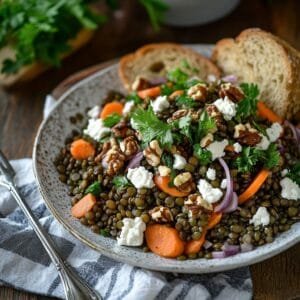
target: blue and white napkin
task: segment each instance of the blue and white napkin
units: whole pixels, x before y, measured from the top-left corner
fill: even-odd
[[[103,298],[112,300],[119,299],[156,299],[168,300],[175,299],[208,300],[212,299],[223,300],[247,300],[252,298],[252,283],[249,268],[242,268],[221,273],[198,275],[162,273],[145,270],[115,261],[102,255],[80,242],[67,232],[52,216],[47,209],[36,185],[32,170],[32,162],[30,158],[10,161],[17,173],[16,181],[21,193],[42,225],[52,238],[63,257],[70,263],[85,280],[101,294]],[[33,293],[56,297],[64,299],[63,288],[56,270],[35,234],[29,225],[27,220],[10,195],[8,191],[0,187],[0,284]],[[49,95],[45,101],[44,117],[48,114],[54,103],[54,99]]]

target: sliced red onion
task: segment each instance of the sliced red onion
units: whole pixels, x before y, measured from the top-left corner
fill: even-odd
[[[236,193],[234,191],[233,194],[231,202],[223,211],[223,212],[228,213],[232,212],[236,210],[238,206],[238,197]]]
[[[210,241],[206,240],[203,245],[204,248],[207,249],[208,249],[213,245]]]
[[[237,83],[237,76],[230,74],[232,75],[229,75],[222,77],[222,81],[228,82],[233,84]]]
[[[212,253],[212,257],[218,259],[222,259],[226,257],[225,252],[223,251],[213,251]]]
[[[126,169],[128,170],[130,168],[136,168],[140,166],[140,163],[143,158],[143,152],[139,152],[133,156],[129,162]]]
[[[151,86],[155,86],[159,85],[164,84],[167,82],[167,79],[163,77],[156,77],[158,78],[154,78],[150,80],[149,81],[149,82]]]
[[[222,202],[215,207],[215,212],[220,212],[227,208],[230,204],[233,196],[233,183],[228,165],[226,163],[222,158],[218,158],[219,161],[223,168],[225,172],[227,183],[227,187],[225,195],[223,198]]]
[[[252,251],[254,247],[253,246],[252,244],[244,243],[240,245],[241,251],[242,253]]]
[[[237,245],[231,245],[226,242],[225,242],[222,248],[222,249],[225,253],[225,255],[226,257],[234,255],[240,252],[240,247]]]
[[[285,148],[280,142],[279,140],[278,147],[278,152],[279,150],[280,154],[284,154],[285,152]]]
[[[291,130],[293,134],[294,139],[296,140],[299,145],[300,141],[300,129],[296,128],[293,124],[286,120],[285,120],[284,124],[288,126]]]

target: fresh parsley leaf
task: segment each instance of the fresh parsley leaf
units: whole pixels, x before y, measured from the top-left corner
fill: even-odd
[[[300,161],[297,161],[291,168],[290,167],[286,176],[290,178],[291,180],[295,182],[299,185],[300,185]]]
[[[180,85],[184,86],[186,81],[188,80],[189,76],[188,74],[183,71],[179,68],[175,68],[177,69],[172,70],[167,74],[168,80],[169,80],[179,85]]]
[[[253,120],[252,123],[255,129],[256,129],[260,132],[265,136],[267,136],[267,134],[266,129]]]
[[[191,142],[192,142],[193,136],[192,138],[192,133],[193,129],[191,125],[192,120],[190,116],[184,116],[178,120],[178,125],[181,134],[188,137]]]
[[[143,139],[143,142],[148,143],[154,139],[158,140],[161,145],[170,147],[173,142],[173,138],[170,125],[160,120],[154,113],[150,105],[147,110],[140,108],[136,109],[133,113],[131,117],[131,123],[132,127],[140,133]]]
[[[252,84],[242,83],[240,86],[245,96],[245,98],[240,101],[237,106],[237,110],[236,117],[239,121],[242,119],[248,118],[248,117],[256,115],[258,99],[259,93],[259,89],[257,85],[256,84]]]
[[[204,82],[200,80],[195,78],[194,78],[187,80],[185,84],[185,88],[187,89],[199,83],[203,83]]]
[[[161,86],[161,94],[164,95],[169,96],[174,90],[174,89],[166,84],[162,85]]]
[[[112,128],[110,127],[112,127],[118,123],[119,123],[122,117],[118,114],[116,113],[114,113],[110,115],[103,120],[103,122],[104,126]]]
[[[142,103],[142,99],[138,96],[136,92],[134,92],[126,96],[125,100],[127,101],[125,102],[131,101],[135,101],[133,102],[137,105]]]
[[[169,153],[164,152],[162,155],[161,159],[163,164],[168,167],[171,168],[173,167],[173,160],[174,162],[173,156]]]
[[[264,153],[263,158],[264,156],[264,166],[269,169],[270,169],[278,165],[280,160],[280,154],[277,148],[276,144],[272,143]]]
[[[98,196],[99,195],[101,191],[101,187],[100,182],[97,181],[93,183],[89,186],[88,187],[85,191],[85,194],[91,193],[95,196]]]
[[[194,153],[194,155],[198,158],[200,165],[206,165],[212,162],[212,154],[209,150],[202,148],[201,147],[199,144],[195,144],[193,147]]]
[[[263,151],[259,149],[252,147],[243,147],[243,149],[239,157],[235,160],[235,164],[237,167],[239,172],[245,173],[247,172],[251,172],[255,166],[263,157]]]
[[[195,107],[196,103],[196,101],[189,97],[185,95],[181,95],[177,97],[175,101],[176,101],[177,106],[182,106],[186,108],[191,108]]]
[[[216,123],[214,119],[215,118],[210,117],[206,111],[204,111],[201,115],[198,122],[198,127],[196,133],[196,138],[195,142],[198,142],[209,133],[213,133],[216,129]]]
[[[110,235],[109,231],[106,229],[100,229],[100,234],[104,236],[105,237],[109,237]]]
[[[132,185],[128,179],[124,176],[115,176],[112,181],[112,183],[116,186],[114,187],[121,188],[127,187]]]

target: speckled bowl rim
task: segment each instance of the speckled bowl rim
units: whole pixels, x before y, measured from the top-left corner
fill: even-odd
[[[113,68],[117,71],[118,63],[95,73],[74,85],[61,96],[53,109],[46,119],[41,123],[34,143],[33,154],[33,165],[34,173],[38,186],[40,192],[48,209],[59,223],[62,224],[65,229],[79,240],[85,244],[106,256],[121,262],[139,267],[157,271],[184,273],[207,273],[216,272],[234,269],[240,267],[249,265],[260,262],[274,256],[300,242],[300,223],[294,224],[289,231],[282,233],[274,239],[272,243],[259,247],[252,251],[246,253],[242,253],[223,259],[212,259],[208,260],[204,259],[180,261],[173,259],[167,259],[158,257],[151,253],[147,253],[139,252],[143,259],[136,259],[136,252],[131,255],[125,255],[118,251],[114,247],[110,249],[92,241],[85,235],[71,227],[54,207],[46,191],[44,184],[40,178],[39,169],[40,165],[37,148],[40,142],[41,134],[49,122],[51,122],[51,115],[54,114],[59,107],[64,102],[67,97],[79,87],[96,78],[100,78]]]

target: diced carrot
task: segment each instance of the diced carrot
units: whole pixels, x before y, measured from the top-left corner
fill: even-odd
[[[204,230],[199,240],[192,240],[188,242],[185,246],[184,252],[186,255],[198,253],[203,245],[205,241],[206,233],[208,231]]]
[[[212,229],[214,227],[221,221],[222,217],[222,213],[220,212],[213,212],[209,220],[207,227],[207,229]]]
[[[96,202],[96,199],[94,195],[90,193],[86,195],[74,205],[71,209],[72,216],[79,218],[84,217],[86,213],[90,211],[92,209]]]
[[[245,202],[253,196],[255,195],[255,194],[260,188],[268,177],[271,172],[270,171],[266,169],[262,169],[257,175],[252,182],[242,194],[238,196],[239,202],[239,204],[241,204]]]
[[[184,91],[182,90],[178,90],[174,91],[172,94],[171,93],[169,97],[170,99],[174,99],[179,96],[183,95]]]
[[[107,103],[103,108],[100,115],[100,118],[103,119],[107,118],[108,116],[113,114],[117,114],[121,116],[122,116],[123,109],[124,105],[122,103],[115,101],[113,102]]]
[[[178,197],[184,197],[188,195],[189,195],[189,193],[180,191],[175,187],[170,187],[169,185],[170,181],[170,177],[168,176],[162,176],[156,175],[154,178],[154,182],[158,188],[167,194],[171,196]]]
[[[227,145],[225,148],[226,151],[230,152],[234,152],[235,150],[233,145]]]
[[[271,122],[276,123],[274,122],[282,123],[283,121],[281,117],[276,114],[270,109],[266,106],[264,102],[260,101],[259,101],[257,105],[258,113],[260,116],[270,121]]]
[[[95,155],[95,149],[93,145],[83,139],[79,139],[72,142],[70,150],[72,157],[78,160],[83,160]]]
[[[179,233],[175,228],[169,227],[165,225],[157,224],[148,225],[145,232],[145,236],[147,245],[152,252],[163,257],[172,258],[179,256],[183,253],[185,245],[184,241],[180,238]]]
[[[148,97],[154,98],[155,97],[159,96],[161,92],[161,88],[158,86],[156,87],[154,87],[142,90],[137,92],[137,93],[140,98],[144,99]]]

